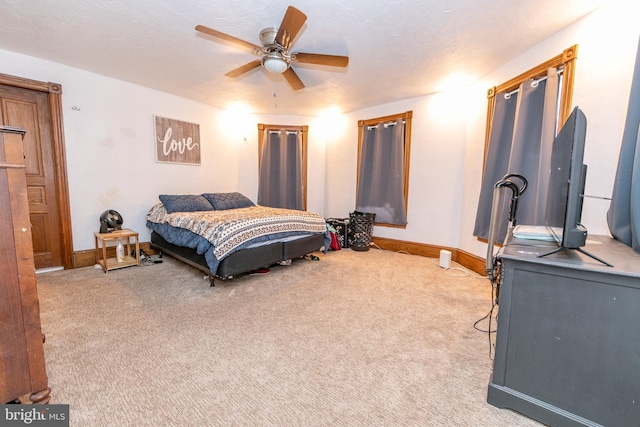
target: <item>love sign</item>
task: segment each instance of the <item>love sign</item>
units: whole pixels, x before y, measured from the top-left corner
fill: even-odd
[[[200,148],[199,125],[192,123],[166,118],[155,116],[155,143],[156,159],[158,162],[200,165],[201,161],[200,152]]]

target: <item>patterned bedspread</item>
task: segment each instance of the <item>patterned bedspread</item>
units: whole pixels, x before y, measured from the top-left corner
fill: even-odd
[[[212,244],[214,257],[220,260],[248,242],[262,237],[285,232],[300,233],[325,233],[326,225],[324,218],[318,214],[311,212],[267,207],[259,205],[245,208],[213,211],[185,212],[179,212],[168,214],[163,204],[158,202],[149,212],[147,216],[147,221],[159,224],[168,224],[174,227],[188,230],[204,238]]]

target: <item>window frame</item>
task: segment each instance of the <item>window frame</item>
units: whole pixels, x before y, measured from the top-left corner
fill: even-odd
[[[258,129],[258,180],[260,176],[260,166],[262,162],[262,155],[264,142],[264,131],[278,131],[283,130],[295,132],[300,132],[302,137],[302,193],[304,210],[307,210],[307,170],[308,148],[307,150],[308,142],[308,125],[283,125],[258,123],[257,127]]]
[[[405,149],[404,154],[404,169],[403,186],[405,210],[407,214],[407,224],[394,224],[378,222],[374,222],[375,225],[388,227],[405,229],[408,223],[408,198],[410,170],[410,153],[412,129],[412,122],[413,110],[386,116],[358,121],[358,149],[357,158],[356,181],[356,192],[359,186],[359,181],[358,172],[360,168],[362,152],[364,126],[374,126],[382,122],[390,122],[400,119],[405,121],[405,126],[404,145]]]

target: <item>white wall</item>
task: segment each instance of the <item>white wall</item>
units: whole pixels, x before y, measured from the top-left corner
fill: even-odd
[[[141,241],[149,241],[150,233],[145,224],[146,213],[158,200],[158,194],[198,194],[204,192],[240,191],[255,201],[257,194],[257,123],[309,124],[313,119],[301,117],[261,117],[245,112],[223,110],[136,85],[48,61],[0,50],[0,72],[36,80],[60,83],[63,88],[63,114],[74,250],[93,249],[93,233],[99,229],[99,216],[105,209],[115,209],[124,217],[124,226],[139,232]],[[200,124],[201,154],[201,166],[159,163],[155,161],[153,115],[192,122]],[[324,144],[310,143],[308,204],[310,209],[322,211],[324,200]]]
[[[408,241],[453,247],[484,257],[487,247],[472,235],[482,174],[487,108],[487,90],[516,76],[560,53],[574,44],[579,44],[573,104],[581,107],[587,116],[588,122],[585,162],[589,166],[586,190],[587,195],[610,197],[612,189],[640,30],[637,24],[638,6],[625,3],[611,2],[606,6],[537,45],[461,92],[441,93],[370,108],[346,114],[350,126],[344,135],[331,143],[327,157],[327,212],[333,216],[344,216],[355,207],[355,172],[357,152],[356,121],[413,110],[414,114],[411,154],[411,169],[408,223],[406,229],[375,227],[374,235]],[[584,204],[583,222],[591,234],[607,234],[606,213],[610,202],[587,197]]]
[[[257,123],[309,125],[308,208],[329,217],[344,217],[355,208],[355,192],[357,145],[357,121],[413,110],[413,126],[408,224],[406,229],[376,227],[374,234],[382,237],[459,248],[483,257],[487,247],[472,236],[481,177],[486,113],[486,91],[559,53],[570,45],[579,44],[573,104],[584,109],[588,119],[587,143],[585,161],[589,166],[587,194],[610,197],[627,105],[640,28],[637,24],[638,5],[613,1],[596,12],[532,48],[462,92],[440,93],[334,116],[314,117],[271,115],[262,116],[219,109],[135,85],[43,60],[0,50],[0,72],[32,79],[62,83],[65,139],[71,204],[74,250],[91,249],[100,213],[107,209],[117,209],[124,217],[126,226],[138,231],[142,241],[148,241],[149,233],[145,225],[145,214],[162,193],[199,193],[207,191],[241,191],[255,201],[257,194]],[[200,124],[202,166],[193,166],[155,163],[153,125],[153,114]],[[595,199],[586,199],[582,220],[592,234],[607,234],[605,214],[609,203]]]
[[[329,216],[346,217],[355,207],[355,187],[357,156],[357,121],[413,110],[408,211],[408,223],[406,229],[383,227],[376,227],[374,231],[375,236],[455,247],[458,243],[460,215],[460,196],[464,185],[462,172],[464,157],[465,131],[464,101],[458,97],[467,95],[442,93],[432,96],[417,98],[370,108],[345,115],[348,127],[343,137],[332,142],[328,149],[327,162],[327,212]]]

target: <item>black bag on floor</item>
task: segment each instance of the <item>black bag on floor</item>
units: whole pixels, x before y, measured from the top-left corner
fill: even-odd
[[[336,230],[337,237],[340,244],[342,248],[348,248],[349,244],[347,236],[348,236],[348,232],[349,218],[329,218],[325,221]]]

